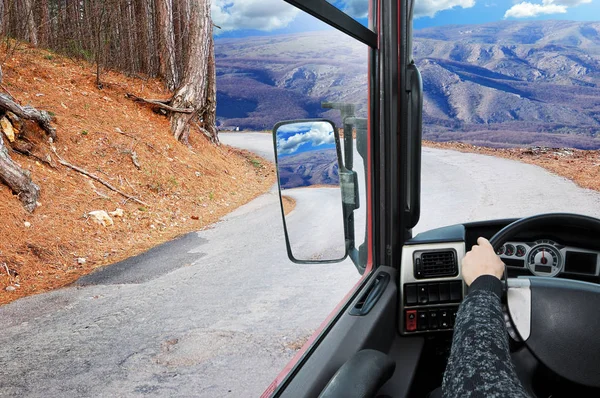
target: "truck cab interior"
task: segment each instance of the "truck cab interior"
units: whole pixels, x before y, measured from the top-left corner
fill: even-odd
[[[600,220],[588,216],[564,213],[548,213],[527,217],[462,223],[412,234],[420,215],[423,82],[412,57],[413,0],[369,0],[369,25],[365,26],[325,0],[285,0],[369,47],[369,108],[367,118],[355,117],[351,105],[336,103],[322,104],[341,113],[342,125],[325,119],[288,121],[277,124],[273,130],[281,197],[293,196],[299,204],[304,195],[323,195],[318,203],[326,209],[316,221],[302,216],[302,223],[315,222],[315,233],[308,237],[295,233],[293,213],[287,212],[282,198],[282,208],[289,258],[298,263],[329,263],[350,257],[363,277],[266,391],[264,397],[423,397],[438,394],[452,343],[453,327],[459,305],[469,291],[461,275],[461,261],[480,236],[489,239],[505,265],[503,306],[513,362],[520,380],[531,397],[600,396],[600,266]],[[318,130],[333,138],[327,148],[335,159],[335,167],[318,172],[331,178],[306,179],[307,160],[293,159],[285,142]],[[316,250],[323,235],[339,236],[336,247]],[[334,205],[329,205],[329,183],[336,186]],[[359,221],[358,211],[364,211],[365,223]],[[356,182],[362,175],[366,183]],[[304,243],[302,238],[315,238]]]

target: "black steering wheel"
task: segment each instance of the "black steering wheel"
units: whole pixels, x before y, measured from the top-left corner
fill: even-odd
[[[600,388],[600,285],[581,281],[533,276],[529,277],[507,278],[505,269],[505,288],[508,311],[514,329],[537,360],[558,375],[573,382],[595,388]],[[600,239],[600,219],[580,215],[579,214],[544,214],[518,220],[499,231],[489,240],[496,252],[506,241],[514,238],[520,233],[534,229],[575,228]]]

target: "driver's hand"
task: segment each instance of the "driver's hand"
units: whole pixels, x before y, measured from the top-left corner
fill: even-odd
[[[492,246],[488,240],[480,236],[477,241],[478,244],[473,246],[471,250],[465,256],[462,261],[462,275],[464,280],[468,286],[480,276],[485,275],[491,275],[501,279],[505,268],[504,264],[496,254]]]

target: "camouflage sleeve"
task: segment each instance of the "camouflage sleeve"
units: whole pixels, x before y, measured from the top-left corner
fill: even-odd
[[[517,377],[510,355],[508,337],[503,315],[500,298],[502,290],[502,283],[493,276],[486,275],[478,278],[472,283],[467,296],[461,305],[458,312],[455,325],[451,352],[443,379],[442,390],[444,397],[527,397],[528,395]]]

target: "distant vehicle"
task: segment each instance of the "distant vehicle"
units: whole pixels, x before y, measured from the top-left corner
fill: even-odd
[[[419,222],[421,207],[421,149],[423,93],[421,75],[412,58],[412,1],[369,1],[369,29],[326,1],[285,0],[369,47],[369,101],[367,118],[357,117],[351,104],[334,103],[326,105],[340,113],[343,126],[336,126],[327,119],[293,120],[276,124],[273,133],[281,195],[294,195],[297,209],[286,214],[282,205],[288,256],[297,263],[329,263],[350,257],[363,277],[264,393],[263,397],[377,397],[425,396],[440,386],[448,355],[457,308],[466,293],[459,262],[480,235],[489,238],[505,264],[506,317],[511,337],[513,361],[523,384],[533,396],[549,396],[567,390],[570,396],[600,395],[600,311],[600,219],[574,214],[544,214],[518,219],[507,213],[505,219],[453,225],[413,235],[412,230]],[[549,186],[547,195],[561,195]],[[338,127],[356,134],[339,134]],[[308,225],[311,234],[299,233]]]

